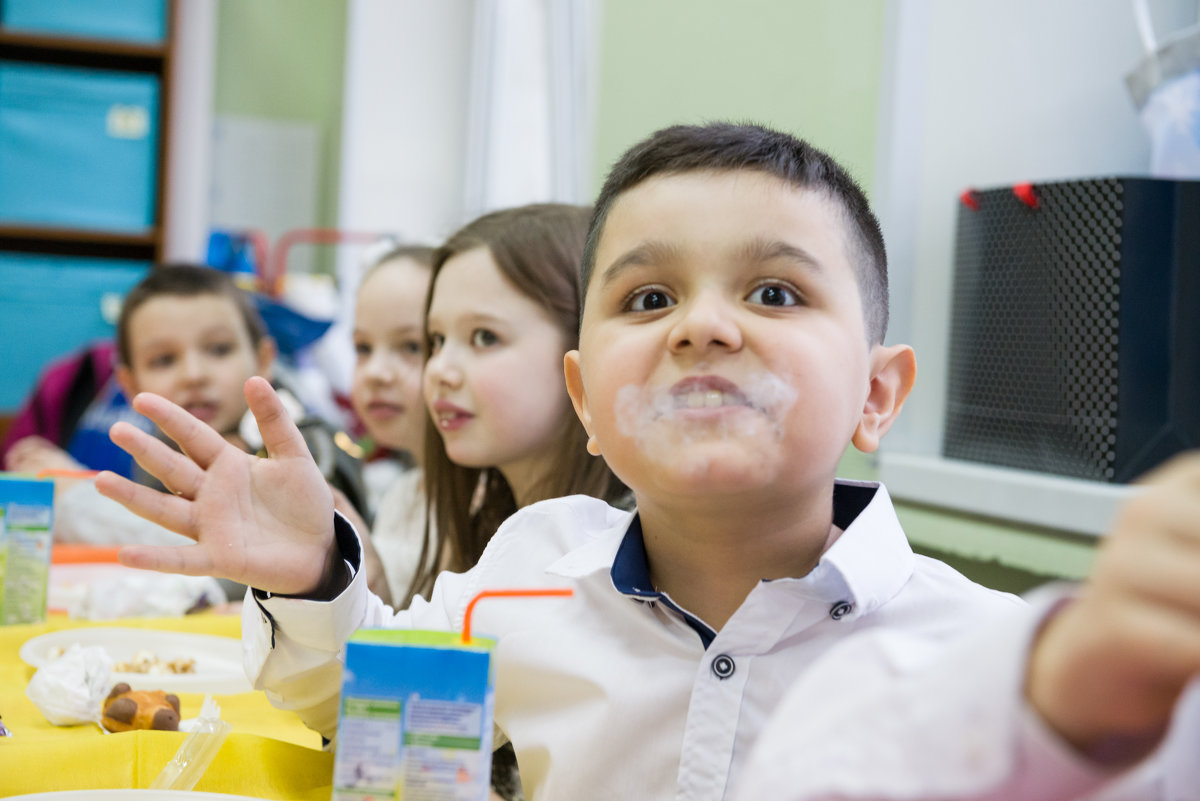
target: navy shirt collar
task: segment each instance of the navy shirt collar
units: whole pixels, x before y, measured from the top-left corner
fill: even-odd
[[[716,633],[710,626],[677,605],[666,595],[655,589],[650,578],[642,530],[639,515],[635,513],[613,559],[611,574],[613,585],[619,592],[642,602],[661,603],[678,613],[696,632],[706,649],[715,638]]]

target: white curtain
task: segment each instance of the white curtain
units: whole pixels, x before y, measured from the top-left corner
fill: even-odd
[[[598,0],[477,0],[472,55],[464,188],[465,219],[496,209],[540,201],[590,202],[592,193],[590,175],[595,84],[595,36]]]

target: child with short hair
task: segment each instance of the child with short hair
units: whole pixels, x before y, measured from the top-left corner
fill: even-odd
[[[246,294],[236,286],[228,274],[205,266],[175,263],[156,265],[124,298],[116,327],[116,361],[113,375],[128,399],[145,390],[172,400],[228,438],[237,440],[237,429],[248,409],[241,388],[250,376],[270,377],[275,355],[274,345],[261,318]],[[97,544],[176,544],[187,542],[174,533],[133,515],[97,494],[90,480],[61,479],[56,488],[55,541]],[[134,466],[133,475],[137,481],[158,486],[157,480]]]
[[[239,289],[228,274],[204,265],[174,264],[157,267],[125,296],[117,326],[118,363],[115,374],[129,398],[140,392],[153,392],[172,401],[226,437],[235,437],[247,407],[240,388],[249,376],[270,377],[276,354],[274,342],[248,295]]]
[[[243,637],[255,683],[327,736],[335,734],[342,644],[360,626],[457,629],[470,599],[481,589],[512,586],[572,588],[575,600],[480,605],[473,628],[497,637],[495,716],[498,733],[513,742],[531,798],[734,798],[748,785],[747,757],[785,688],[873,631],[897,644],[884,662],[903,669],[908,652],[923,654],[1024,613],[1018,599],[977,586],[943,564],[912,554],[882,485],[833,478],[846,443],[873,451],[902,407],[916,374],[911,348],[885,345],[886,279],[882,238],[862,192],[832,158],[787,135],[746,124],[666,128],[628,151],[612,170],[597,202],[584,263],[584,304],[579,347],[564,360],[568,393],[589,435],[588,451],[602,456],[636,495],[635,513],[575,495],[522,508],[500,528],[474,569],[440,576],[430,598],[395,616],[363,589],[356,534],[339,518],[266,383],[251,379],[245,389],[273,458],[252,463],[157,396],[139,395],[134,404],[184,445],[187,457],[119,424],[111,435],[178,494],[164,497],[107,474],[100,481],[105,493],[196,540],[191,549],[126,548],[125,564],[162,570],[225,574],[259,588],[244,608]],[[1114,632],[1088,605],[1087,594],[1047,623],[1024,670],[1033,711],[1070,739],[1070,727],[1044,705],[1044,682],[1054,689]],[[826,753],[834,761],[860,749],[884,767],[939,742],[919,722],[898,732],[861,717]],[[1156,706],[1140,695],[1126,727],[1151,732],[1178,697],[1179,679],[1200,671],[1200,654],[1177,653]],[[1089,586],[1095,612],[1132,616],[1136,602],[1119,596],[1127,563],[1115,559]],[[1039,797],[1074,797],[1112,776],[1056,785],[1061,753],[1053,752],[1027,787],[1048,790]],[[1196,639],[1200,616],[1195,600],[1175,591],[1153,617]],[[994,786],[1030,770],[1017,743],[983,740],[982,762],[993,748],[1005,753],[986,780]],[[1194,510],[1200,471],[1193,461],[1163,491],[1177,508]],[[940,785],[938,797],[987,797],[978,782]],[[823,685],[829,707],[854,700],[856,688],[837,681]],[[1195,574],[1200,557],[1176,540],[1179,576]],[[1197,540],[1195,517],[1171,517],[1175,530]],[[1088,689],[1064,704],[1080,715],[1094,698]],[[883,688],[873,699],[882,717],[895,697]],[[936,714],[944,700],[933,694],[916,705]],[[1020,648],[1003,650],[1002,658],[1026,665]],[[1021,692],[981,682],[978,693]],[[922,787],[903,786],[895,794],[922,798]],[[937,759],[922,762],[937,777]]]
[[[208,266],[186,263],[157,264],[124,298],[116,327],[117,359],[113,375],[127,397],[149,391],[171,400],[241,449],[252,448],[258,435],[241,388],[251,375],[272,379],[276,353],[274,342],[250,295],[238,287],[230,274]],[[98,544],[177,544],[183,541],[176,534],[153,525],[96,494],[90,480],[65,479],[57,489],[55,533],[56,541]],[[358,467],[351,456],[338,450],[331,427],[305,412],[297,400],[288,395],[288,408],[324,467],[324,474],[356,504],[361,503]],[[158,479],[134,467],[134,479],[159,488]]]

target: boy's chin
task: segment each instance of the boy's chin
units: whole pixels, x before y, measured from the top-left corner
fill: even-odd
[[[769,455],[730,448],[691,449],[686,453],[677,453],[673,459],[648,465],[660,487],[675,494],[696,496],[699,500],[716,496],[738,496],[777,484],[781,467]]]

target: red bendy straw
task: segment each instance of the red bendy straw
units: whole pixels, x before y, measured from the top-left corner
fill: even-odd
[[[471,620],[475,605],[482,599],[490,597],[568,597],[573,596],[573,590],[568,588],[561,589],[510,589],[484,590],[475,595],[469,603],[465,613],[461,639],[462,644],[468,644],[471,639]]]

